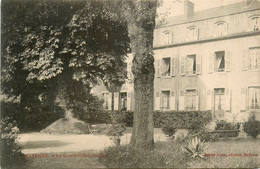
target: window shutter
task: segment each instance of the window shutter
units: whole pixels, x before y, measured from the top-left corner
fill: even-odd
[[[231,108],[231,89],[230,91],[227,87],[225,90],[225,110],[228,112],[230,112]]]
[[[108,95],[107,101],[108,99],[108,110],[111,110],[112,108],[112,94],[110,92]]]
[[[199,28],[197,28],[196,31],[196,38],[195,36],[196,39],[194,40],[199,40]]]
[[[157,110],[160,110],[160,94],[161,93],[157,92],[155,94],[155,103],[154,101],[155,108],[153,109]]]
[[[132,92],[128,92],[127,95],[127,110],[131,110],[131,106],[132,96]]]
[[[160,77],[161,73],[160,75],[160,65],[161,67],[160,63],[161,65],[161,61],[162,60],[158,59],[156,61],[156,73],[157,77]]]
[[[231,71],[231,67],[232,63],[231,64],[232,57],[230,51],[228,51],[226,52],[225,61],[225,70],[227,71]]]
[[[214,90],[208,89],[207,90],[207,95],[206,99],[207,97],[206,102],[206,106],[207,110],[212,110],[212,105],[213,107],[214,102],[212,102],[212,98],[214,98],[213,91]]]
[[[199,91],[197,89],[196,97],[196,101],[195,99],[196,103],[195,106],[196,104],[196,110],[200,110],[200,106],[199,102],[200,104],[199,100],[200,102],[199,97]]]
[[[218,72],[218,65],[215,61],[216,57],[216,53],[214,53],[212,58],[212,62],[214,67],[214,72]]]
[[[185,96],[185,91],[184,90],[180,90],[179,93],[179,110],[184,110],[184,101],[185,97],[184,94]]]
[[[171,76],[175,76],[175,57],[171,57]]]
[[[202,70],[202,68],[201,70],[202,66],[201,63],[202,65],[201,58],[202,58],[201,54],[197,55],[196,56],[196,72],[197,74],[201,74]]]
[[[241,98],[241,104],[240,102],[241,106],[241,109],[239,110],[246,110],[246,88],[241,88],[241,96],[242,100]]]
[[[162,71],[164,71],[163,66],[163,59],[160,60],[160,66],[159,64],[160,68],[159,66],[160,72],[159,70],[160,74],[159,76],[161,77],[164,72]]]
[[[249,108],[249,92],[247,87],[246,89],[246,93],[245,96],[246,94],[245,100],[246,110],[250,109]]]
[[[248,49],[246,53],[247,53],[246,60],[247,58],[247,68],[250,69],[251,67],[251,61],[250,54],[250,50]]]
[[[185,72],[184,68],[185,70],[184,63],[184,56],[181,56],[180,61],[180,75],[184,75]]]
[[[175,106],[175,91],[173,90],[171,91],[170,104],[170,110],[175,110],[176,109]]]
[[[185,57],[184,63],[184,67],[185,75],[189,74],[188,73],[188,65],[189,67],[188,57]]]
[[[245,49],[243,50],[242,61],[242,70],[247,70],[247,50]]]
[[[215,54],[210,54],[209,57],[209,73],[213,73],[214,67],[214,61],[213,63]]]
[[[116,92],[114,94],[114,110],[118,110],[119,104],[119,94],[120,93]]]
[[[217,27],[216,29],[217,25],[218,24],[214,24],[213,27],[213,37],[216,37],[217,34],[216,33]]]
[[[225,26],[224,30],[225,28],[224,32],[224,35],[228,35],[228,23],[226,21]]]

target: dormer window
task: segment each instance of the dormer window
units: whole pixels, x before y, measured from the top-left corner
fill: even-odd
[[[165,31],[163,32],[164,36],[163,38],[164,44],[168,44],[166,45],[171,44],[173,43],[173,35],[172,31],[166,30],[168,31]]]
[[[192,27],[188,27],[187,30],[187,40],[198,40],[199,36],[199,29],[195,26],[190,26]]]
[[[216,22],[215,25],[214,35],[217,37],[219,37],[227,35],[228,27],[227,28],[227,23],[224,21],[218,21],[220,22]]]
[[[252,23],[253,31],[258,31],[259,29],[259,17],[255,17],[253,18],[252,19]]]
[[[248,23],[249,26],[248,31],[259,31],[260,27],[260,18],[259,20],[260,16],[259,14],[255,14],[257,15],[250,16],[249,19],[249,25]]]

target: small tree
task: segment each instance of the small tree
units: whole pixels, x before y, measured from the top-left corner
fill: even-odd
[[[259,121],[255,119],[255,115],[254,114],[247,120],[249,121],[245,122],[243,130],[250,136],[254,137],[252,138],[257,138],[258,134],[259,136],[260,130],[260,121]]]

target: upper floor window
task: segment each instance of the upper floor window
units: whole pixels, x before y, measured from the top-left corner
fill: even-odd
[[[222,36],[227,35],[228,27],[227,28],[227,23],[223,21],[218,21],[220,22],[216,22],[215,25],[214,35],[218,37]]]
[[[249,51],[248,65],[249,69],[253,69],[260,68],[260,47],[256,47],[258,48],[250,48]]]
[[[188,27],[187,30],[187,34],[186,37],[187,35],[187,40],[198,40],[199,36],[199,29],[195,26],[190,26],[192,27]]]
[[[215,61],[214,65],[215,69],[215,72],[221,72],[225,71],[225,51],[218,51],[220,52],[215,52]]]
[[[164,34],[163,38],[164,44],[172,44],[173,42],[173,37],[174,39],[173,34],[173,32],[168,30],[166,31],[164,31],[163,34]]]
[[[163,58],[162,61],[161,70],[161,74],[162,78],[164,76],[170,76],[170,66],[171,68],[170,61],[170,57],[166,57],[168,58]]]
[[[108,109],[108,101],[109,93],[103,93],[102,96],[104,102],[103,103],[103,107],[106,109]]]
[[[185,62],[186,62],[187,66],[186,73],[187,75],[196,74],[196,55],[188,55]]]

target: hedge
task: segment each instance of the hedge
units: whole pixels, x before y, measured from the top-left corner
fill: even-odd
[[[210,121],[212,116],[210,111],[155,111],[154,114],[154,127],[161,128],[168,121],[173,121],[175,125],[176,128],[188,129],[193,130],[199,130],[205,127],[206,124]],[[101,118],[102,119],[108,123],[112,123],[112,119],[113,119],[118,123],[124,123],[128,126],[132,126],[133,124],[133,116],[134,112],[132,111],[113,111],[115,112],[109,111],[105,111]]]

